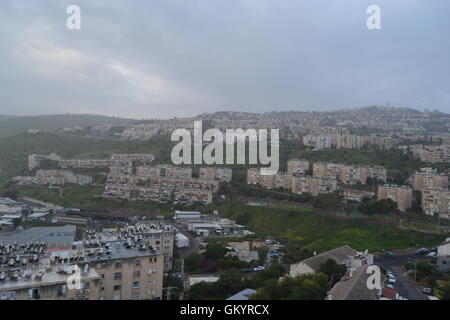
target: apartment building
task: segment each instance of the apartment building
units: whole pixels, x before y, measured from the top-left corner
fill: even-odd
[[[332,138],[331,136],[323,135],[307,135],[302,137],[302,143],[307,146],[313,148],[317,150],[326,149],[330,149],[332,146]]]
[[[28,169],[31,171],[35,169],[40,167],[42,161],[48,160],[55,161],[60,161],[62,157],[54,153],[53,153],[49,155],[44,155],[32,154],[28,156]]]
[[[302,137],[302,141],[304,145],[311,147],[318,150],[323,149],[329,149],[333,148],[338,149],[350,149],[357,150],[370,149],[374,149],[382,151],[388,150],[392,148],[392,138],[388,137],[371,136],[345,135],[330,134],[326,135],[307,135]]]
[[[398,204],[398,209],[401,211],[405,211],[412,208],[412,188],[406,186],[388,185],[378,187],[378,200],[386,199],[390,199],[394,201]]]
[[[410,146],[410,151],[413,157],[414,158],[424,162],[436,164],[435,163],[450,163],[450,145],[446,144],[441,145],[432,145],[428,146],[420,145],[416,145]]]
[[[448,186],[448,175],[438,174],[437,170],[432,168],[421,168],[419,172],[415,172],[414,176],[414,180],[413,184],[414,190],[421,191],[425,189],[446,189]]]
[[[379,166],[375,166],[371,167],[368,167],[368,177],[369,177],[375,180],[385,182],[387,181],[387,170],[385,167]]]
[[[116,228],[105,228],[101,230],[87,230],[84,234],[84,241],[103,241],[110,242],[119,241],[125,239],[132,239],[135,241],[140,241],[149,247],[151,247],[164,254],[164,271],[166,272],[171,270],[173,266],[174,245],[176,230],[173,226],[158,222],[140,222],[133,225],[129,225]]]
[[[304,194],[308,193],[314,196],[316,196],[320,194],[336,192],[337,188],[337,179],[329,179],[317,177],[305,176],[301,176],[299,177],[293,177],[292,179],[291,192],[297,194]]]
[[[259,178],[260,184],[263,188],[268,189],[285,189],[289,190],[290,188],[289,183],[290,179],[288,174],[285,172],[279,172],[279,173],[272,175],[261,175]]]
[[[155,166],[138,166],[136,169],[136,175],[144,177],[158,177],[171,178],[188,179],[192,178],[192,168],[176,166],[166,165],[159,165]]]
[[[261,178],[260,169],[258,168],[249,168],[247,171],[247,184],[256,185],[260,185],[261,183]]]
[[[450,189],[437,189],[425,188],[422,192],[422,206],[423,212],[427,215],[434,216],[438,216],[446,219],[450,219]]]
[[[344,165],[333,163],[318,162],[313,164],[313,175],[317,177],[319,177],[323,179],[337,179],[339,176],[341,168]]]
[[[292,187],[292,177],[294,176],[298,176],[305,175],[308,171],[310,169],[310,165],[309,161],[305,160],[296,159],[292,159],[287,162],[288,183],[288,188],[291,189]]]
[[[92,184],[93,180],[91,176],[86,175],[74,174],[73,172],[66,170],[39,170],[36,172],[36,176],[19,176],[13,177],[13,181],[20,185],[46,185],[59,186],[67,184],[72,184],[85,185]]]
[[[308,171],[310,167],[310,163],[306,160],[292,159],[287,162],[287,173],[290,175],[303,175]]]
[[[232,169],[230,168],[223,168],[207,167],[203,167],[199,169],[199,178],[202,179],[213,179],[217,180],[221,182],[227,182],[227,183],[231,182],[232,178]]]
[[[338,179],[342,183],[351,185],[360,184],[366,184],[369,177],[375,180],[382,181],[386,181],[387,177],[387,172],[386,168],[380,166],[368,167],[370,166],[348,165],[332,163],[318,162],[313,164],[313,175],[319,177],[329,179]]]
[[[362,184],[366,184],[367,179],[369,175],[369,168],[364,166],[360,166],[351,165],[347,166],[342,166],[340,167],[339,176],[340,181],[345,184],[351,185]]]
[[[57,252],[53,254],[55,261],[66,261],[75,260],[81,256],[85,258],[80,267],[87,268],[93,268],[98,274],[100,279],[98,288],[100,300],[158,300],[162,297],[163,265],[163,253],[151,247],[147,247],[141,240],[136,241],[129,239],[124,241],[110,242],[101,242],[93,241],[81,243],[76,245],[73,251]]]
[[[111,160],[128,162],[129,161],[137,161],[143,163],[150,163],[154,161],[156,157],[152,154],[147,153],[145,154],[112,154],[111,156]]]
[[[147,200],[165,202],[172,200],[179,201],[211,203],[213,195],[219,190],[219,182],[215,180],[197,179],[183,179],[163,178],[147,179],[135,176],[121,176],[111,180],[108,178],[103,195],[107,197],[111,197],[143,201]]]
[[[2,242],[0,245],[0,300],[99,300],[99,292],[100,276],[96,271],[88,267],[79,268],[74,261],[67,261],[61,264],[50,258],[50,253],[47,249],[46,244],[40,242],[8,243]],[[79,285],[73,288],[67,285],[71,284],[75,277]],[[76,268],[80,271],[75,275]]]

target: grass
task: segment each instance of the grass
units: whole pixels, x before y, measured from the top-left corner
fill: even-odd
[[[321,215],[316,210],[308,208],[299,208],[294,210],[262,207],[254,207],[231,203],[214,205],[219,211],[221,215],[235,220],[261,236],[283,238],[297,243],[309,249],[321,252],[347,244],[358,250],[365,250],[376,251],[405,248],[420,246],[433,246],[441,242],[445,237],[432,234],[427,234],[411,231],[404,231],[392,226],[372,223],[361,219],[345,219]]]
[[[20,197],[28,197],[51,203],[65,207],[86,208],[93,209],[101,209],[114,211],[121,210],[133,211],[133,210],[150,212],[159,215],[170,216],[173,212],[171,205],[154,202],[134,201],[129,201],[125,199],[113,199],[101,197],[103,190],[103,186],[88,186],[66,185],[63,190],[62,197],[60,197],[60,191],[54,188],[50,189],[45,187],[23,187],[17,188]]]

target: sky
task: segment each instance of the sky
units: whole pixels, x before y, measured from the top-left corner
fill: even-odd
[[[89,113],[137,118],[165,118],[191,116],[206,112],[227,111],[244,111],[255,112],[278,111],[332,110],[384,104],[421,109],[437,109],[450,113],[450,1],[445,0],[128,0],[0,0],[0,114],[27,115],[72,113]],[[66,26],[68,5],[78,5],[81,9],[81,30],[69,30]],[[368,5],[378,5],[381,10],[381,30],[369,30],[366,25]]]

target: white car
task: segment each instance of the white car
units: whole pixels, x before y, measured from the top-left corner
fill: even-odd
[[[391,276],[388,280],[389,283],[391,283],[395,284],[396,282],[396,278],[392,277]]]
[[[255,271],[264,271],[265,269],[265,267],[263,266],[257,266],[259,267],[255,267],[254,270]]]

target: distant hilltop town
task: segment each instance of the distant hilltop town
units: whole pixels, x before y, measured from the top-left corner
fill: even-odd
[[[374,106],[355,109],[348,109],[320,112],[311,112],[291,111],[259,113],[239,112],[225,111],[227,112],[206,113],[195,117],[175,118],[166,120],[158,119],[134,121],[124,118],[122,124],[119,118],[111,122],[86,126],[75,125],[63,127],[56,131],[60,134],[80,136],[92,138],[105,138],[126,141],[145,141],[157,136],[169,135],[177,128],[193,129],[193,121],[202,120],[210,127],[221,130],[238,128],[267,129],[280,129],[281,139],[296,141],[303,139],[305,144],[312,146],[318,145],[336,147],[351,147],[356,149],[372,147],[389,148],[390,144],[406,140],[419,141],[424,137],[432,137],[436,139],[449,138],[450,120],[450,114],[434,111],[420,111],[406,108]],[[33,128],[28,128],[29,134],[37,134],[46,130]],[[348,136],[338,140],[337,136]]]

